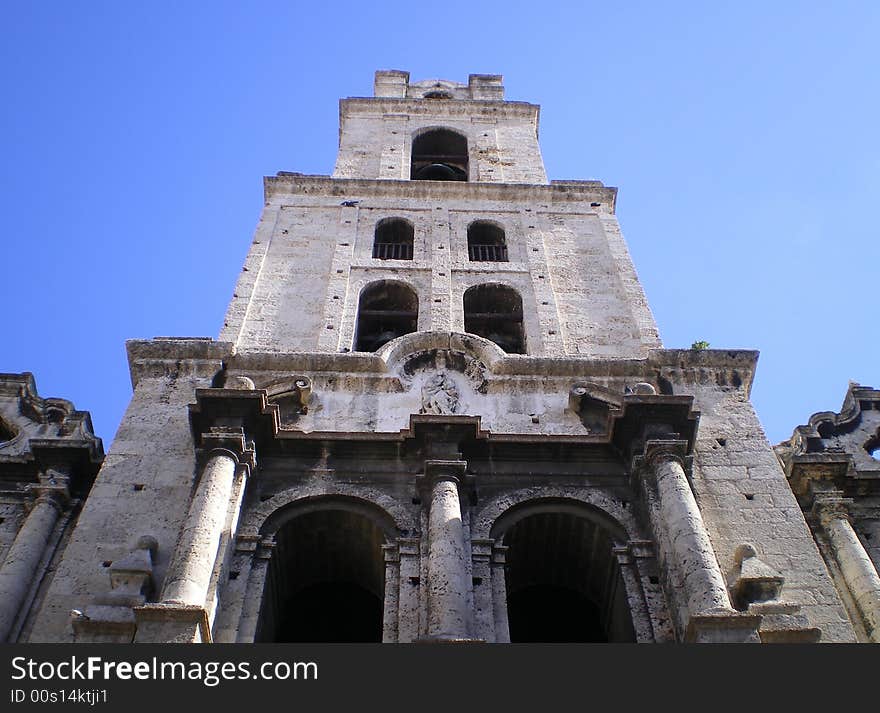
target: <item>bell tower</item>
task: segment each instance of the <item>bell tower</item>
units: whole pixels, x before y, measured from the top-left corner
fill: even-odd
[[[539,106],[506,100],[500,75],[471,75],[467,85],[431,80],[410,84],[408,72],[382,71],[376,73],[373,98],[348,98],[340,102],[340,147],[332,177],[283,173],[266,179],[266,204],[255,239],[227,315],[221,339],[235,343],[238,350],[368,352],[391,339],[412,332],[466,332],[486,337],[510,353],[555,357],[567,355],[638,358],[661,343],[614,214],[616,190],[594,181],[547,181],[538,141]]]
[[[160,338],[127,343],[134,395],[34,623],[30,640],[230,642],[280,641],[493,642],[525,641],[698,642],[853,641],[857,635],[749,400],[757,351],[664,349],[615,217],[616,190],[597,181],[547,180],[538,141],[539,106],[505,99],[500,75],[471,75],[466,85],[438,79],[411,83],[408,72],[379,71],[370,97],[341,100],[339,152],[330,177],[284,172],[264,179],[265,205],[218,339]]]

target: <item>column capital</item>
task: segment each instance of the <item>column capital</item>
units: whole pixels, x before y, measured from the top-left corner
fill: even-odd
[[[479,539],[475,538],[471,540],[471,553],[473,561],[479,561],[490,562],[492,557],[492,550],[494,543],[494,539]]]
[[[253,557],[258,560],[270,560],[273,554],[276,544],[274,537],[266,538],[261,539],[257,546]]]
[[[635,540],[629,540],[626,544],[632,556],[636,559],[645,559],[656,558],[655,548],[655,544],[653,540],[633,539]]]
[[[823,527],[827,527],[833,520],[842,519],[850,522],[850,507],[853,503],[853,499],[844,497],[842,491],[836,490],[828,490],[814,493],[813,502],[811,511]]]
[[[71,501],[71,496],[68,488],[66,484],[58,484],[50,485],[41,483],[29,485],[26,490],[30,499],[28,510],[32,509],[38,504],[48,504],[55,508],[61,515]]]
[[[399,562],[400,553],[399,546],[396,542],[389,544],[383,544],[381,547],[383,554],[383,559],[385,564]]]
[[[402,537],[397,539],[398,555],[400,557],[417,557],[420,553],[420,538],[410,537]]]
[[[201,447],[197,449],[197,457],[200,468],[214,455],[225,454],[233,458],[238,464],[247,466],[250,471],[256,464],[254,445],[252,441],[247,440],[244,428],[224,427],[211,427],[200,435]]]
[[[631,471],[634,475],[642,473],[646,473],[652,476],[657,465],[666,462],[677,462],[689,477],[692,468],[693,456],[688,454],[688,442],[684,440],[674,439],[665,440],[655,439],[646,442],[642,453],[635,456],[632,462]]]
[[[423,500],[429,495],[432,488],[438,482],[446,481],[455,483],[458,487],[467,486],[469,491],[473,491],[475,477],[466,473],[468,462],[461,460],[443,460],[434,459],[425,461],[424,473],[416,475],[415,482],[418,491]]]
[[[500,565],[502,566],[506,564],[506,557],[508,549],[508,546],[495,544],[492,550],[492,563],[495,565]]]
[[[634,560],[630,547],[626,544],[621,546],[616,546],[612,548],[612,554],[616,559],[619,565],[623,566],[633,564]]]

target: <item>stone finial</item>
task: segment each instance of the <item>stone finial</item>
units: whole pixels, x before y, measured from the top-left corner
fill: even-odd
[[[72,613],[72,624],[77,638],[113,634],[120,635],[124,641],[133,634],[135,623],[133,608],[144,605],[154,590],[153,564],[158,548],[158,543],[155,537],[148,535],[142,535],[131,552],[112,564],[109,571],[110,591],[95,597],[83,613],[75,609]]]
[[[379,70],[375,72],[374,87],[374,96],[379,97],[402,98],[406,97],[406,92],[410,76],[409,72],[398,70]]]
[[[472,99],[479,100],[485,100],[500,101],[504,99],[504,94],[503,77],[500,75],[478,74],[470,74],[468,84]]]
[[[750,544],[742,544],[735,550],[735,558],[736,566],[731,578],[729,587],[733,605],[739,610],[744,611],[753,603],[767,602],[779,599],[784,582],[784,578],[777,572],[758,558],[756,548]]]
[[[95,602],[112,606],[136,606],[144,603],[153,590],[153,561],[157,552],[158,544],[157,540],[149,535],[143,535],[138,540],[134,549],[126,556],[112,564],[110,568],[110,576],[111,590],[108,594],[98,597]]]

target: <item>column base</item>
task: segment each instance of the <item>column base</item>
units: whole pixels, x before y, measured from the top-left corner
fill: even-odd
[[[733,612],[725,613],[695,615],[690,618],[685,636],[685,643],[761,643],[759,631],[762,620],[761,615]]]
[[[94,606],[86,608],[86,614],[73,618],[72,623],[76,643],[132,643],[136,632],[136,622],[131,608],[99,606]]]
[[[138,628],[133,643],[211,643],[211,634],[206,610],[202,606],[170,603],[152,603],[133,609]]]
[[[423,644],[463,644],[486,643],[486,639],[471,638],[448,635],[433,635],[429,636],[423,636],[416,639],[414,643]]]
[[[752,603],[749,607],[747,612],[763,617],[759,632],[762,643],[817,643],[821,636],[821,629],[810,626],[807,616],[800,611],[801,607],[798,603],[778,601]]]

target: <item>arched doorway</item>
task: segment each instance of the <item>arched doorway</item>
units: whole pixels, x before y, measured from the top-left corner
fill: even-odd
[[[507,548],[506,587],[510,638],[513,642],[634,642],[635,634],[626,590],[613,549],[618,538],[600,518],[594,517],[589,508],[560,502],[524,504],[499,518],[498,529]]]
[[[275,535],[275,546],[265,583],[259,623],[255,640],[261,642],[381,642],[384,588],[383,532],[373,519],[353,510],[328,508],[309,511],[292,518],[279,528]]]

